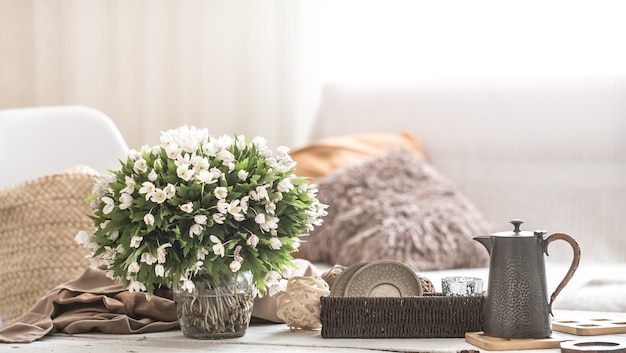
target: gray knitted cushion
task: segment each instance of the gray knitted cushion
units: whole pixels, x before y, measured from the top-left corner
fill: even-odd
[[[394,149],[362,162],[335,171],[331,174],[317,180],[320,201],[329,205],[328,216],[324,218],[324,223],[312,232],[301,246],[299,256],[317,262],[346,265],[364,261],[387,259],[400,261],[417,271],[488,266],[488,253],[472,237],[491,233],[492,229],[472,203],[451,183],[426,162],[422,161],[415,153],[404,149]]]

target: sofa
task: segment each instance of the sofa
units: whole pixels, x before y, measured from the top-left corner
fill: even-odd
[[[299,256],[309,259],[324,268],[382,257],[409,263],[415,271],[427,277],[440,290],[440,278],[451,275],[470,275],[488,280],[488,252],[470,238],[498,231],[512,231],[511,219],[523,219],[522,230],[545,230],[549,233],[562,232],[571,235],[580,246],[582,256],[577,272],[552,306],[558,309],[609,311],[626,311],[626,238],[622,233],[622,219],[626,214],[626,75],[588,75],[581,76],[430,78],[412,82],[329,83],[324,89],[308,142],[291,151],[298,164],[297,174],[309,176],[320,184],[320,197],[329,202],[329,215],[339,211],[342,216],[329,219],[309,236]],[[380,169],[381,155],[398,149],[411,150],[434,174],[442,191],[439,196],[422,193],[411,195],[416,210],[408,210],[411,198],[393,199],[404,206],[375,221],[380,211],[366,209],[390,209],[389,198],[399,192],[377,194],[363,188],[362,179],[395,168],[397,164],[418,164],[410,158]],[[546,257],[548,285],[550,292],[559,284],[572,260],[572,249],[564,242],[552,242]],[[424,189],[423,185],[408,176],[407,190]],[[379,201],[363,206],[362,193],[369,193]],[[399,168],[383,177],[390,181],[399,173],[417,173]],[[453,246],[446,246],[454,232],[463,235]],[[475,261],[451,261],[469,257],[475,257]],[[384,181],[378,180],[367,185],[385,185]],[[427,208],[431,206],[438,209],[435,215]],[[405,230],[388,233],[392,227]]]

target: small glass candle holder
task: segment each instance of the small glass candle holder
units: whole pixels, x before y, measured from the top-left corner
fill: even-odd
[[[448,277],[442,278],[442,291],[445,296],[474,296],[483,295],[483,280],[480,278],[457,276],[452,277]]]

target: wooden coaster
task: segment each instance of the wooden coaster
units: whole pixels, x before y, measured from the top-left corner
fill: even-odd
[[[465,334],[465,340],[469,343],[483,349],[496,351],[513,350],[535,349],[560,348],[560,343],[566,340],[564,339],[555,337],[554,335],[548,338],[538,339],[513,339],[499,338],[487,336],[482,332],[469,332]]]
[[[611,319],[600,318],[596,319],[574,320],[556,320],[552,322],[552,330],[578,335],[586,336],[591,335],[596,335],[617,334],[626,333],[626,318],[620,319]]]
[[[609,340],[605,341],[601,340],[576,340],[574,341],[567,341],[561,343],[561,353],[626,353],[626,343],[623,341],[613,341]]]

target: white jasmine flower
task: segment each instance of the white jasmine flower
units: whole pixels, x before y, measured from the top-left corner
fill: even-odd
[[[175,196],[176,192],[176,189],[174,185],[170,183],[168,183],[165,188],[163,188],[164,193],[165,191],[166,197],[167,199],[171,199]]]
[[[265,158],[265,164],[270,167],[273,168],[277,167],[278,165],[278,164],[277,160],[273,157],[269,157]]]
[[[171,159],[175,159],[179,156],[182,151],[176,143],[172,143],[170,144],[169,144],[165,147],[166,155]]]
[[[227,197],[228,193],[228,192],[227,188],[223,187],[216,187],[214,191],[214,193],[215,197],[221,200],[225,199]]]
[[[270,247],[275,250],[277,250],[281,248],[282,246],[282,244],[279,238],[275,237],[271,237],[273,238],[270,238]]]
[[[232,201],[228,204],[227,211],[228,213],[234,216],[235,220],[239,221],[243,220],[243,216],[241,213],[241,207],[239,206],[240,200],[237,199]]]
[[[158,177],[158,176],[155,170],[153,168],[148,175],[148,180],[151,180],[149,181],[154,182]]]
[[[128,286],[128,291],[131,292],[135,292],[146,291],[146,288],[144,284],[140,282],[135,280],[131,280]]]
[[[223,179],[225,178],[225,174],[219,169],[215,167],[213,168],[211,168],[210,171],[213,175],[214,178],[219,179]]]
[[[231,262],[229,266],[232,272],[238,272],[241,267],[241,263],[235,260]]]
[[[155,267],[155,273],[157,277],[164,277],[165,273],[165,269],[163,265],[161,264],[157,264]]]
[[[265,209],[268,214],[275,214],[276,208],[276,204],[274,202],[270,202],[265,205]]]
[[[279,272],[273,271],[269,271],[264,278],[264,281],[268,289],[268,293],[271,297],[275,295],[283,289],[281,286],[281,281],[282,277]]]
[[[193,204],[192,202],[188,202],[186,203],[179,206],[179,207],[182,211],[186,213],[190,213],[193,212]]]
[[[213,179],[213,175],[209,171],[203,170],[198,172],[193,176],[200,182],[206,184],[211,184],[216,181]]]
[[[240,201],[241,211],[243,214],[247,214],[249,203],[250,196],[245,196],[243,197],[242,197]]]
[[[250,245],[254,248],[256,248],[259,242],[259,238],[257,235],[253,234],[246,240],[246,244]]]
[[[218,224],[223,224],[226,218],[225,218],[224,214],[220,213],[214,213],[212,216],[213,221]]]
[[[247,147],[246,140],[244,135],[238,135],[236,138],[235,144],[238,149],[242,151],[246,149]]]
[[[137,261],[133,262],[129,265],[128,270],[129,273],[138,273],[140,270],[140,265],[136,262]]]
[[[278,146],[276,149],[277,155],[281,157],[282,158],[288,158],[289,156],[289,154],[290,148],[286,146]]]
[[[285,178],[278,183],[277,187],[280,192],[287,192],[291,191],[294,187],[294,185],[292,183],[290,178]]]
[[[75,239],[75,241],[79,244],[85,246],[83,247],[87,247],[90,242],[90,238],[91,238],[90,234],[85,231],[80,231],[76,234]]]
[[[202,171],[208,171],[210,164],[207,158],[200,156],[193,156],[191,160],[191,165],[192,165],[195,172],[198,173]]]
[[[195,287],[194,283],[190,280],[186,278],[182,278],[181,281],[184,283],[181,285],[181,289],[186,291],[190,293],[195,289]]]
[[[102,211],[104,214],[108,214],[112,212],[114,208],[114,201],[112,198],[108,197],[104,197],[103,196],[102,201],[105,205],[102,210]]]
[[[220,199],[217,203],[217,205],[216,206],[219,213],[224,214],[228,213],[228,210],[230,205],[226,200],[222,199]]]
[[[120,196],[119,200],[120,202],[119,208],[122,210],[128,209],[131,206],[133,199],[131,195],[132,194],[125,193],[121,193]]]
[[[164,202],[167,199],[166,194],[164,191],[158,188],[150,195],[150,200],[155,203],[160,204]]]
[[[143,219],[145,224],[149,226],[153,226],[155,221],[155,217],[150,213],[149,213],[145,215]]]
[[[278,229],[278,224],[279,218],[277,217],[266,217],[265,214],[263,218],[264,222],[263,223],[259,223],[255,217],[255,220],[263,231],[267,232]]]
[[[157,258],[150,253],[148,252],[144,252],[146,253],[142,253],[141,257],[140,262],[146,263],[147,265],[151,265],[157,262]]]
[[[243,181],[247,181],[246,180],[249,174],[249,172],[243,169],[241,169],[240,171],[239,169],[238,176],[239,180]]]
[[[229,151],[225,149],[223,149],[219,151],[216,157],[217,160],[221,160],[222,161],[224,165],[228,165],[228,164],[233,162],[234,160],[234,155]]]
[[[128,157],[133,161],[134,161],[140,158],[141,156],[140,152],[135,149],[130,149],[127,153],[127,157]]]
[[[205,225],[207,222],[207,216],[205,215],[199,214],[194,216],[194,222],[201,225]]]
[[[216,141],[212,140],[202,145],[202,150],[205,155],[212,157],[214,157],[217,153],[219,149],[217,145]]]
[[[262,151],[267,149],[267,141],[265,138],[261,137],[256,137],[252,140],[252,144],[259,150]]]
[[[140,158],[136,160],[133,165],[133,168],[136,173],[142,172],[146,172],[148,168],[147,164],[145,159],[141,158]]]
[[[142,186],[139,191],[140,194],[145,194],[146,196],[146,200],[148,200],[151,194],[155,191],[156,187],[152,182],[145,182],[141,184],[143,185]]]
[[[130,245],[131,247],[135,248],[139,248],[139,245],[140,247],[142,240],[143,242],[143,237],[141,236],[134,236],[131,238]]]
[[[189,181],[193,176],[193,174],[194,174],[192,169],[190,169],[188,164],[183,164],[179,166],[178,166],[176,172],[177,170],[177,176],[180,178],[185,181]]]
[[[120,189],[120,193],[125,193],[132,194],[134,191],[136,184],[135,180],[132,178],[128,176],[125,176],[125,189],[124,187],[121,191]]]
[[[260,225],[265,224],[266,220],[265,219],[265,214],[261,213],[259,213],[255,218],[255,222]]]
[[[203,261],[209,253],[209,251],[205,248],[200,248],[197,253],[196,256],[197,260]]]
[[[194,237],[194,235],[198,235],[202,233],[203,229],[204,228],[200,225],[196,223],[194,223],[191,227],[190,225],[189,234],[190,237]]]
[[[166,248],[173,246],[169,243],[165,243],[157,248],[157,259],[158,263],[162,264],[166,262],[166,254],[167,256]]]
[[[214,243],[215,243],[212,248],[214,253],[219,256],[223,258],[225,254],[225,250],[223,245],[221,241],[214,235],[210,235],[210,240]]]
[[[217,143],[219,148],[222,149],[228,149],[233,145],[234,141],[233,137],[229,135],[222,135],[217,138]]]

